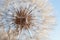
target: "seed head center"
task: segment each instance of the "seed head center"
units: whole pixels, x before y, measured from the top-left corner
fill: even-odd
[[[23,10],[17,11],[16,14],[14,21],[14,23],[21,26],[21,29],[23,27],[27,28],[30,27],[31,22],[31,18],[32,19],[30,14],[28,13],[27,15],[27,11],[25,9]]]

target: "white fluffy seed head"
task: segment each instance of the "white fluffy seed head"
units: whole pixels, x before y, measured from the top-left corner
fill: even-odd
[[[7,36],[9,38],[5,40],[48,40],[48,33],[50,33],[48,32],[51,29],[51,25],[54,24],[55,21],[54,21],[54,17],[52,16],[52,13],[51,10],[52,10],[52,8],[51,5],[48,3],[48,0],[45,1],[44,0],[8,0],[8,1],[6,1],[7,4],[6,3],[4,8],[5,10],[2,12],[3,13],[2,16],[1,16],[2,18],[1,18],[2,20],[0,20],[1,23],[3,23],[3,28],[4,28],[4,30],[8,36]],[[24,9],[26,8],[27,12],[26,14],[29,14],[30,15],[31,14],[32,17],[34,20],[31,21],[32,22],[30,26],[30,28],[28,28],[26,31],[24,28],[21,31],[20,28],[19,29],[20,25],[18,25],[16,26],[16,24],[14,22],[13,19],[16,19],[15,16],[18,16],[16,14],[16,12],[21,10],[21,8]],[[0,38],[1,40],[4,40]],[[18,32],[16,30],[18,30]],[[18,29],[15,29],[18,28]],[[30,14],[29,13],[30,12]],[[30,12],[31,11],[31,12]],[[28,15],[27,15],[28,16]],[[19,27],[18,26],[19,26]],[[4,36],[4,35],[3,35]],[[2,37],[2,36],[1,36]]]

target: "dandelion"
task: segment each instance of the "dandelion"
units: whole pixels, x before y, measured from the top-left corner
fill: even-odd
[[[49,29],[49,26],[52,24],[54,24],[54,21],[51,20],[55,20],[52,18],[54,17],[50,15],[52,14],[49,14],[52,9],[50,9],[50,5],[46,4],[45,4],[44,5],[44,1],[39,1],[39,3],[41,2],[40,6],[37,2],[38,2],[38,0],[36,1],[37,0],[32,1],[34,0],[11,0],[13,1],[9,0],[8,0],[9,2],[6,1],[6,3],[9,3],[5,5],[7,6],[5,6],[3,11],[1,12],[0,12],[2,16],[1,15],[0,22],[2,24],[3,24],[2,28],[3,26],[3,30],[6,34],[6,37],[8,38],[6,38],[1,39],[0,37],[1,40],[44,40],[42,39],[47,40],[46,38],[49,36],[46,35]],[[46,7],[46,5],[48,5],[47,8]],[[46,3],[46,0],[45,2]],[[47,12],[47,10],[48,10],[48,11]],[[3,34],[3,36],[4,36],[4,35]],[[45,7],[45,8],[44,8],[44,7]],[[46,10],[45,9],[46,8]]]

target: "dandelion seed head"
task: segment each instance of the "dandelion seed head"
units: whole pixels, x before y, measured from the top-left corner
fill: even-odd
[[[1,23],[3,23],[4,30],[7,34],[8,35],[8,38],[9,40],[13,40],[14,39],[15,40],[16,39],[16,40],[39,40],[42,39],[44,37],[45,38],[45,35],[47,32],[46,31],[48,31],[50,24],[52,24],[51,15],[49,14],[49,12],[52,12],[50,11],[51,10],[48,4],[47,3],[46,1],[39,1],[39,3],[36,1],[36,2],[34,1],[33,3],[32,0],[30,1],[30,0],[10,0],[4,11],[2,12],[2,16],[0,21],[1,21]],[[44,5],[46,3],[46,5]],[[48,9],[48,12],[47,12]],[[47,5],[47,6],[46,5]],[[53,18],[52,19],[53,19]],[[43,35],[44,34],[44,35]]]

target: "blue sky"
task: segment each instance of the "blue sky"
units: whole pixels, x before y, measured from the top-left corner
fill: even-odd
[[[53,31],[52,32],[51,36],[51,40],[60,40],[60,0],[50,0],[50,1],[52,4],[54,8],[56,16],[56,25]]]

